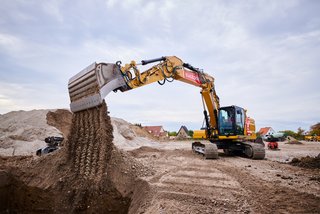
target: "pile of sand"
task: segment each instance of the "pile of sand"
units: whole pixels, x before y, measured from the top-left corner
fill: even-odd
[[[302,145],[303,143],[294,138],[290,136],[287,137],[288,142],[284,144],[291,144]]]
[[[136,149],[142,146],[157,146],[159,145],[158,140],[154,137],[147,131],[141,127],[132,124],[125,121],[125,120],[117,118],[111,118],[112,123],[114,131],[113,132],[114,139],[114,143],[117,147],[127,151]]]
[[[49,136],[62,136],[62,133],[56,128],[47,124],[46,117],[47,113],[51,110],[34,110],[30,111],[14,111],[0,116],[0,155],[4,155],[8,156],[15,155],[30,155],[35,154],[36,150],[46,145],[44,139]]]
[[[72,114],[69,110],[61,109],[55,110],[43,110],[21,111],[14,111],[0,116],[0,155],[6,156],[21,155],[35,155],[35,151],[46,146],[44,139],[50,136],[62,136],[67,139],[70,130],[72,119]],[[119,118],[111,118],[114,138],[114,144],[119,148],[125,150],[132,150],[144,146],[154,146],[158,144],[158,141],[149,133],[141,127],[131,124]]]

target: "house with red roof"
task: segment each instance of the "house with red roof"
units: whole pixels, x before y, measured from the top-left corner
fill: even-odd
[[[146,130],[151,134],[156,137],[168,137],[168,132],[163,129],[163,126],[144,126],[146,127],[142,127]]]
[[[261,128],[259,131],[259,133],[262,138],[266,138],[270,136],[271,135],[275,134],[276,133],[272,127],[263,127],[265,128]]]

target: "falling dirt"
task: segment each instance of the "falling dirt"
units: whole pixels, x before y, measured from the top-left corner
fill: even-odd
[[[102,105],[99,110],[93,108],[75,113],[72,121],[73,127],[72,125],[70,136],[67,143],[68,159],[72,162],[72,166],[74,173],[86,179],[90,178],[91,179],[99,180],[105,171],[106,163],[108,163],[110,158],[113,147],[112,143],[113,139],[112,131],[113,131],[109,116],[107,116],[107,112],[106,105]]]

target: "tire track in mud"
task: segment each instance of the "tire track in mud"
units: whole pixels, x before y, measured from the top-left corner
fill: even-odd
[[[77,175],[82,177],[85,179],[99,179],[105,171],[107,162],[111,154],[113,137],[112,132],[113,131],[109,116],[107,114],[107,108],[105,102],[103,104],[97,107],[74,113],[71,130],[67,144],[68,150],[68,158],[72,163],[72,169]]]

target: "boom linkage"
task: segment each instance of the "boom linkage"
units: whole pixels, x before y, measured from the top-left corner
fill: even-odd
[[[147,70],[141,73],[137,66],[138,64],[134,61],[120,68],[125,80],[129,90],[143,86],[154,82],[158,82],[162,86],[166,81],[171,82],[175,79],[201,88],[201,92],[202,98],[204,102],[204,111],[210,113],[205,115],[206,121],[208,121],[207,126],[207,134],[209,139],[212,138],[218,134],[217,129],[217,112],[220,107],[219,98],[215,90],[213,77],[205,73],[198,68],[196,68],[189,64],[184,62],[177,57],[173,56],[168,56],[150,60],[142,60],[141,65],[144,65],[155,62],[160,62]]]

